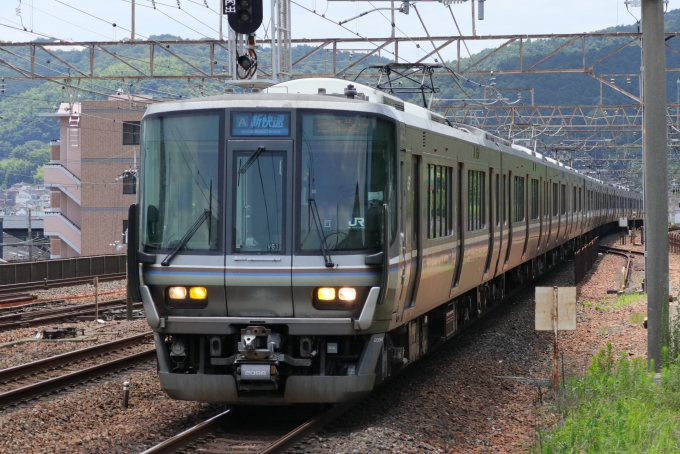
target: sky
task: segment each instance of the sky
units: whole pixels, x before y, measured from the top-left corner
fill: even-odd
[[[79,41],[121,40],[130,37],[131,21],[131,0],[0,0],[0,41],[24,42],[34,40],[37,36],[21,29],[64,40]],[[571,33],[589,32],[613,26],[633,24],[640,15],[640,7],[627,11],[623,0],[486,0],[484,21],[475,20],[476,35]],[[340,27],[337,23],[374,8],[390,8],[390,1],[366,1],[291,0],[293,38],[322,38],[363,37],[386,37],[390,35],[390,11],[376,11]],[[221,0],[136,0],[136,31],[138,38],[144,39],[150,35],[171,34],[191,39],[209,38],[216,39],[219,35],[219,17],[217,13]],[[459,35],[447,8],[440,3],[432,1],[417,2],[417,8],[431,36]],[[412,8],[409,15],[395,12],[396,36],[426,36],[417,14]],[[453,3],[451,7],[463,35],[472,35],[471,2]],[[415,45],[400,46],[400,54],[417,59],[433,47],[427,42],[418,50]],[[263,38],[269,19],[270,1],[264,0],[265,17],[263,26],[258,31],[258,39]],[[476,52],[500,42],[468,42],[469,51]],[[448,53],[442,56],[446,59],[455,59],[455,46],[450,46]],[[368,43],[344,47],[358,49],[373,48]],[[678,7],[680,0],[670,0],[668,8]],[[225,17],[223,24],[225,37],[228,25]]]

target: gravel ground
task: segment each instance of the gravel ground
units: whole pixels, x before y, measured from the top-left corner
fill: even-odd
[[[93,322],[64,322],[0,332],[0,369],[6,368],[32,361],[122,338],[151,330],[144,319],[129,321],[107,321],[103,323]],[[65,300],[65,302],[49,305],[49,307],[60,307],[94,303],[94,287],[90,284],[71,287],[56,288],[34,292],[38,297],[37,301]],[[85,336],[74,340],[54,341],[44,342],[35,340],[36,334],[46,328],[55,326],[66,326],[75,327],[79,330],[83,329]],[[99,283],[100,302],[125,298],[125,280]],[[9,343],[14,345],[4,345]]]
[[[138,453],[224,410],[222,406],[170,400],[161,390],[154,370],[119,374],[114,380],[82,387],[69,394],[56,396],[48,400],[42,400],[26,408],[20,408],[8,414],[0,414],[0,453]],[[122,408],[122,385],[125,380],[131,383],[129,408]]]
[[[142,332],[151,331],[145,319],[129,321],[108,321],[104,323],[93,322],[62,323],[45,326],[38,326],[3,332],[0,332],[0,369],[6,368],[71,351],[142,333]],[[84,329],[85,336],[74,340],[52,341],[36,341],[35,334],[50,326],[74,326],[79,329]],[[15,342],[24,340],[27,342],[17,343],[12,345],[2,346],[2,344]]]
[[[38,297],[35,301],[48,301],[66,299],[69,305],[78,304],[94,303],[94,286],[91,284],[76,285],[78,286],[52,288],[47,290],[34,290],[30,292]],[[126,289],[126,280],[113,281],[101,282],[98,284],[100,297],[100,301],[124,298]]]
[[[438,350],[418,362],[367,398],[353,410],[302,443],[292,452],[319,453],[526,452],[535,443],[535,428],[553,423],[543,405],[550,391],[534,385],[498,377],[550,378],[552,367],[552,340],[550,334],[534,332],[534,289],[529,288]],[[112,381],[91,384],[0,416],[0,452],[76,452],[81,453],[138,452],[224,409],[220,406],[169,400],[161,390],[154,370],[120,374]],[[579,287],[578,323],[575,333],[560,333],[560,347],[564,354],[565,375],[581,374],[597,351],[611,341],[616,351],[625,351],[632,356],[644,357],[646,353],[646,332],[640,323],[631,322],[631,318],[646,311],[645,299],[618,306],[614,303],[616,296],[605,293],[616,285],[615,269],[624,265],[623,257],[603,256]],[[536,285],[573,285],[573,264],[568,261]],[[120,408],[122,383],[131,380],[131,408]],[[670,257],[672,282],[680,289],[680,255]],[[128,326],[127,322],[111,322],[108,326]]]

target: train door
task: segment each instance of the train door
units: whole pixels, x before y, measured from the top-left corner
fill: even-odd
[[[419,257],[418,253],[417,240],[414,240],[414,230],[418,230],[415,225],[417,221],[414,209],[416,205],[414,198],[417,192],[415,188],[414,169],[414,158],[409,150],[403,153],[399,165],[399,201],[398,220],[399,232],[397,238],[399,246],[398,282],[396,292],[398,299],[398,305],[395,309],[398,314],[405,308],[413,305],[413,296],[416,283],[415,276]]]
[[[229,196],[226,209],[226,224],[228,241],[225,262],[225,284],[227,303],[228,316],[276,317],[294,316],[291,290],[292,242],[292,188],[292,140],[229,140],[227,144],[227,179]]]
[[[410,223],[410,244],[407,244],[407,250],[410,251],[410,273],[405,302],[406,307],[411,307],[415,305],[418,291],[418,285],[420,281],[422,256],[421,233],[421,219],[423,219],[420,202],[421,192],[421,167],[420,156],[413,155],[411,161],[411,172],[410,187],[406,193],[409,198],[410,212],[409,218],[406,222]]]
[[[513,173],[509,170],[507,178],[507,184],[504,182],[506,210],[507,210],[507,226],[508,226],[506,238],[506,254],[504,260],[504,270],[511,268],[508,264],[509,263],[513,240],[513,221],[512,198],[514,195],[512,189],[512,179]]]

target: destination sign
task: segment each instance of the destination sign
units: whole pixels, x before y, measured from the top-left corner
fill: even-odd
[[[317,118],[313,120],[314,135],[362,135],[367,134],[373,123],[371,119],[359,117],[337,117],[336,116],[327,119],[323,118]]]
[[[231,133],[232,136],[289,136],[290,132],[290,113],[286,112],[267,113],[263,112],[232,112]]]

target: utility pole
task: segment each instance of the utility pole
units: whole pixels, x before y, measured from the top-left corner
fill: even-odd
[[[393,0],[391,3],[391,38],[394,39],[395,37],[395,8],[395,4]],[[395,63],[398,63],[396,61],[395,59]]]
[[[646,285],[648,297],[648,362],[653,361],[655,370],[660,370],[662,355],[662,346],[668,345],[669,329],[668,283],[669,279],[667,216],[668,206],[667,165],[666,94],[666,61],[665,54],[663,0],[642,0],[643,72],[643,148],[644,188],[645,255]]]
[[[32,261],[33,257],[32,236],[32,223],[31,208],[28,208],[28,243],[29,257],[29,261]]]
[[[135,0],[131,0],[131,41],[135,41]]]

